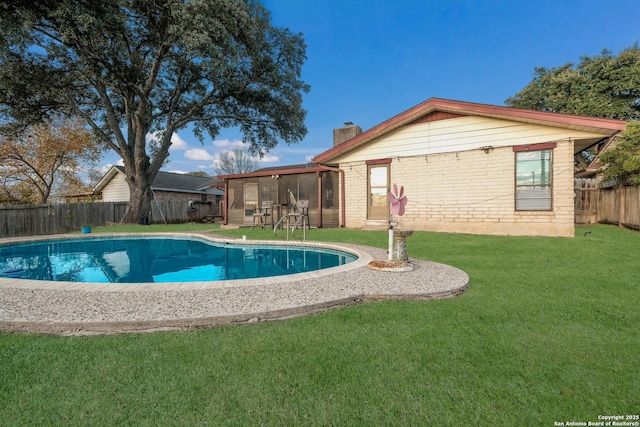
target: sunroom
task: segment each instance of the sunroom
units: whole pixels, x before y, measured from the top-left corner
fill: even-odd
[[[272,227],[286,214],[293,211],[303,203],[308,206],[308,219],[310,227],[323,228],[334,228],[344,226],[344,219],[340,215],[342,201],[340,187],[342,181],[341,170],[309,162],[309,164],[267,168],[248,173],[232,175],[220,175],[218,178],[224,181],[225,195],[224,224],[242,226],[249,226],[256,223],[254,214],[266,204],[270,206],[267,218],[261,219]]]

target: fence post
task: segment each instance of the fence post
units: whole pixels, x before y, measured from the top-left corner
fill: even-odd
[[[619,188],[620,193],[619,198],[619,204],[620,208],[619,217],[619,222],[617,226],[622,227],[625,222],[626,224],[626,190],[624,185],[620,185]]]

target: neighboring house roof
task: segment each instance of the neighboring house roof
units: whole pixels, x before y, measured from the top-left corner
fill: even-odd
[[[526,123],[599,133],[606,137],[611,136],[625,129],[626,122],[612,119],[578,116],[505,107],[435,98],[431,98],[426,101],[399,114],[344,142],[316,156],[313,160],[318,163],[328,163],[340,156],[398,128],[417,121],[424,122],[431,121],[430,116],[435,120],[465,116],[480,116]],[[590,145],[576,146],[576,151],[581,151]],[[444,113],[439,115],[432,113]]]
[[[587,167],[586,169],[576,172],[575,177],[579,178],[583,178],[592,177],[596,176],[605,166],[600,157],[605,152],[616,147],[619,139],[619,135],[615,135],[608,140],[600,150],[595,157]]]
[[[222,191],[214,188],[222,184],[216,177],[204,177],[192,175],[159,171],[153,181],[151,186],[154,191],[185,192],[188,193],[199,193],[222,194]],[[118,173],[125,175],[124,166],[113,166],[95,187],[94,192],[99,193],[113,178]]]

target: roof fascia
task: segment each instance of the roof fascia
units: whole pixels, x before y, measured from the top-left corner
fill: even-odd
[[[431,98],[426,101],[399,114],[381,123],[353,138],[316,156],[313,161],[317,163],[325,163],[332,160],[341,155],[389,132],[435,111],[441,111],[465,115],[482,116],[524,122],[533,122],[548,126],[565,127],[588,127],[594,129],[608,130],[610,135],[624,130],[627,122],[620,120],[569,115],[508,107],[449,100],[437,98]]]
[[[318,166],[306,168],[305,167],[289,169],[271,169],[268,171],[264,171],[262,172],[258,171],[241,174],[219,175],[217,177],[222,180],[243,178],[258,177],[278,175],[290,175],[304,173],[312,173],[322,171],[326,171],[326,169]]]

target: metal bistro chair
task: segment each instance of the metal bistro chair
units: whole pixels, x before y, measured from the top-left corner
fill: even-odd
[[[261,227],[263,230],[267,224],[267,220],[269,220],[269,224],[273,227],[272,205],[274,201],[263,201],[261,207],[256,209],[252,216],[252,225],[251,229],[253,230],[256,223],[256,219],[259,219]]]
[[[291,227],[292,233],[294,232],[296,227],[300,226],[301,230],[306,228],[310,230],[310,225],[308,209],[309,207],[309,200],[298,200],[295,205],[294,210],[287,214],[287,225],[289,226],[291,221],[293,221],[293,225]]]

